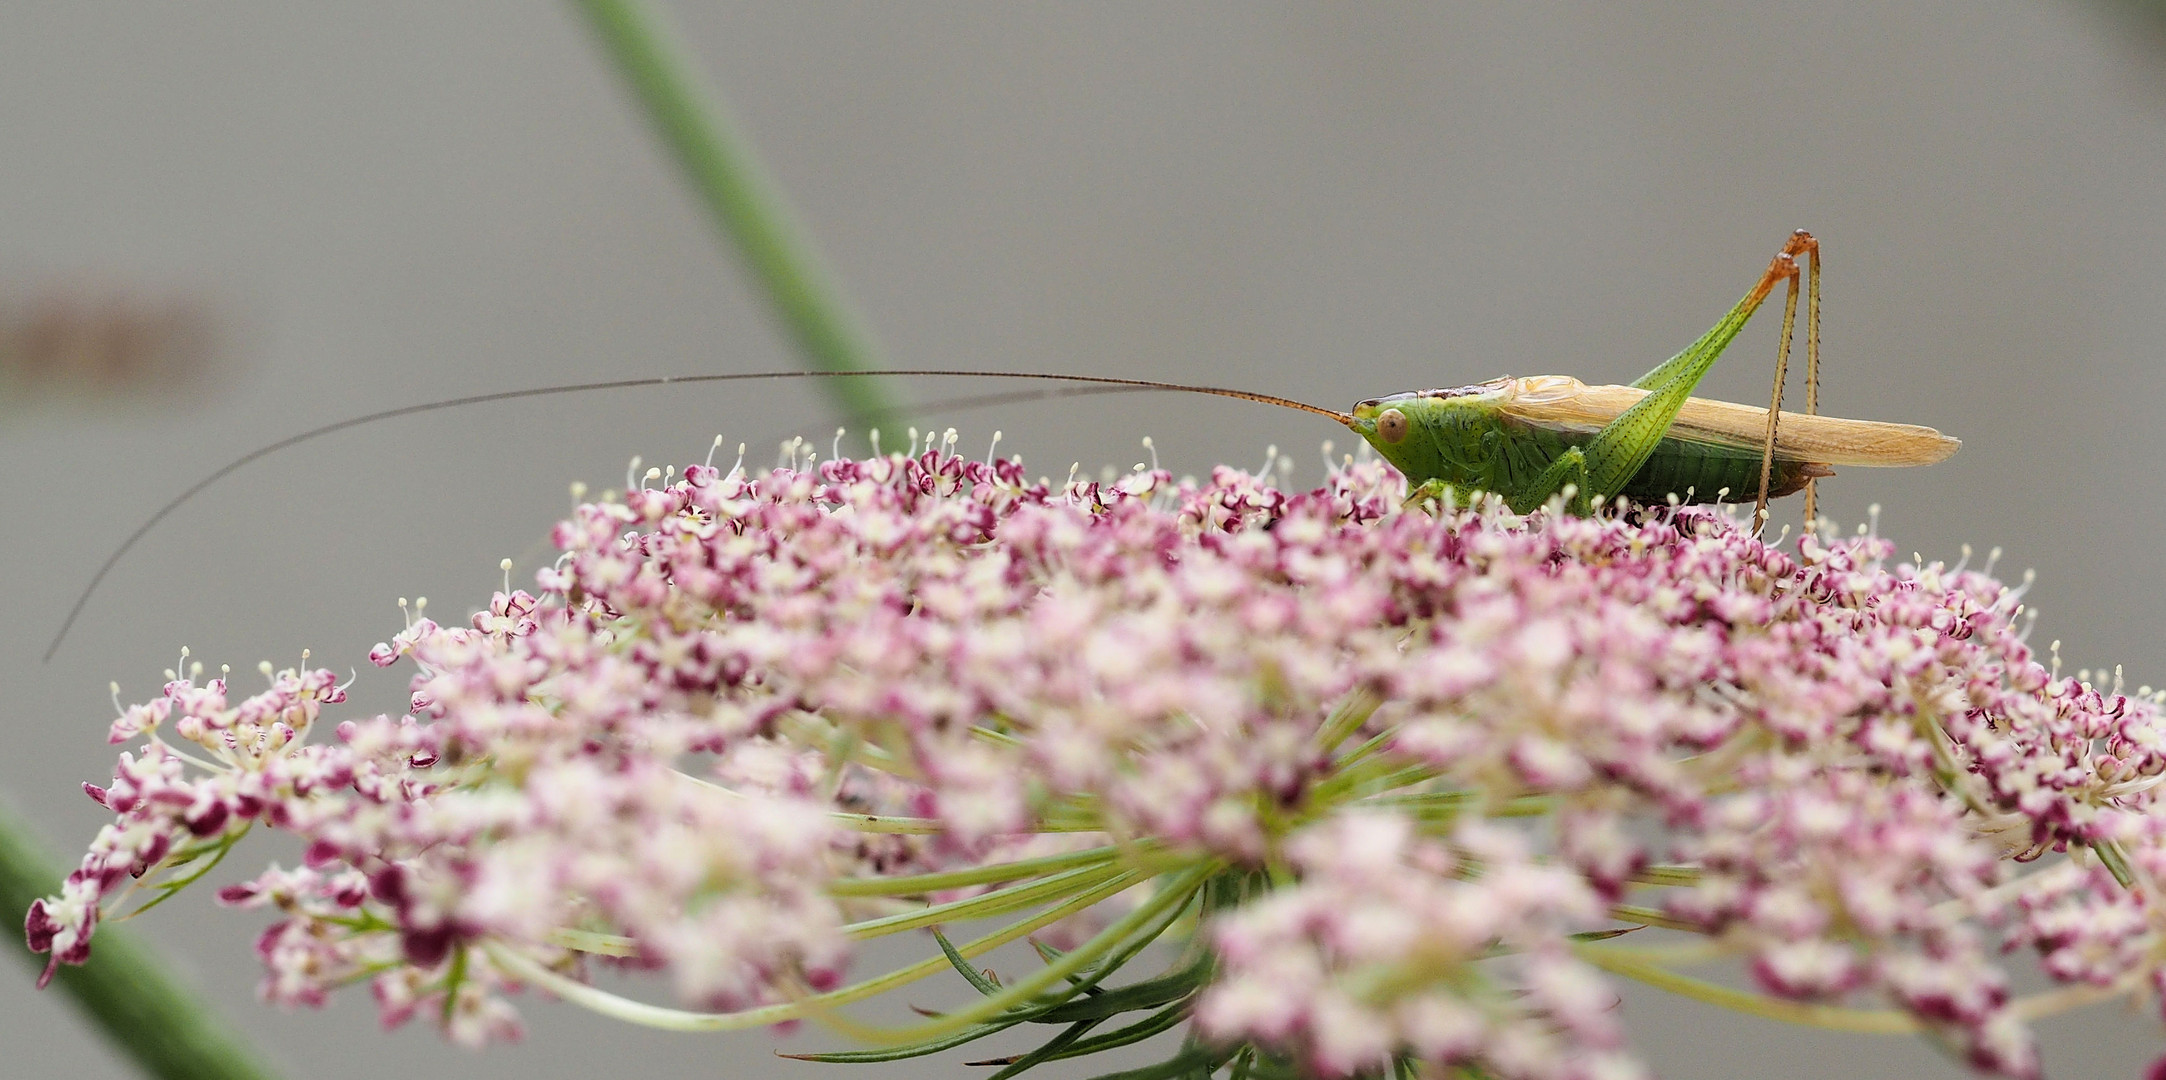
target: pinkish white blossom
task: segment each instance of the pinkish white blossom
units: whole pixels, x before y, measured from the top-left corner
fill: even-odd
[[[266,998],[312,1006],[343,985],[369,981],[388,1024],[425,1015],[463,1043],[516,1034],[507,994],[532,983],[642,1022],[701,1029],[819,1017],[862,994],[847,978],[858,939],[997,915],[1062,936],[1046,967],[919,1031],[930,1040],[974,1022],[1064,1015],[1063,975],[1106,972],[1142,936],[1192,927],[1211,958],[1167,1005],[1190,1020],[1199,1062],[1271,1061],[1317,1076],[1373,1075],[1412,1062],[1520,1079],[1640,1076],[1608,977],[1639,977],[1736,1005],[1680,969],[1691,958],[1743,960],[1768,1015],[1806,1017],[1798,1005],[1852,1008],[1861,1023],[1922,1031],[1981,1069],[2020,1078],[2040,1070],[2024,1021],[2081,997],[2155,992],[2166,964],[2157,888],[2166,875],[2166,822],[2153,793],[2166,768],[2166,731],[2155,703],[2056,676],[2024,644],[2012,589],[1961,567],[1891,565],[1884,540],[1810,535],[1786,553],[1717,513],[1659,508],[1625,517],[1516,516],[1488,503],[1435,515],[1399,509],[1400,479],[1378,464],[1348,465],[1315,491],[1291,494],[1229,469],[1200,484],[1145,470],[1109,485],[1028,483],[1017,462],[976,463],[930,451],[749,476],[694,465],[679,479],[580,507],[554,534],[563,555],[530,592],[502,592],[464,628],[416,620],[370,658],[413,667],[409,716],[344,719],[334,740],[311,739],[320,708],[344,696],[329,673],[280,673],[254,698],[180,675],[114,725],[115,742],[147,739],[93,795],[117,814],[61,893],[30,910],[30,945],[81,963],[99,916],[130,889],[185,877],[259,821],[304,839],[307,864],[225,889],[223,900],[278,913],[262,940]],[[622,1001],[582,985],[595,964],[655,973],[680,1011]],[[1997,955],[2034,951],[2060,997],[2016,998]],[[1614,933],[1643,924],[1704,935],[1696,955]]]

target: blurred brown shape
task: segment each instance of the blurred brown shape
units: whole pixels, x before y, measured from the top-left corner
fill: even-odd
[[[107,286],[74,284],[47,289],[19,300],[0,293],[0,398],[55,394],[91,397],[158,396],[200,385],[216,349],[216,331],[209,307],[199,299],[178,294],[156,295]]]

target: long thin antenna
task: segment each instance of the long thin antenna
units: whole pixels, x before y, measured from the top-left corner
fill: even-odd
[[[1146,387],[1080,385],[1076,386],[1048,387],[988,394],[964,396],[909,403],[903,411],[916,415],[935,416],[1005,405],[1083,397],[1152,392]],[[770,434],[746,441],[753,445],[775,444],[791,433],[778,430]]]
[[[890,369],[861,371],[791,371],[686,375],[598,381],[472,395],[387,409],[330,423],[283,438],[236,458],[183,490],[146,519],[108,556],[78,596],[43,654],[42,662],[50,662],[100,585],[115,567],[158,524],[202,491],[251,463],[294,446],[338,432],[396,418],[480,404],[597,391],[740,381],[769,381],[800,378],[957,377],[1065,382],[1097,386],[1204,394],[1273,405],[1323,416],[1347,426],[1354,421],[1350,415],[1283,397],[1226,388],[1148,380],[1055,373],[994,372],[941,369]]]

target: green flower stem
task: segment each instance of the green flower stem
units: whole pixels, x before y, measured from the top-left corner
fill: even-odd
[[[1668,887],[1689,887],[1699,883],[1702,875],[1699,867],[1680,865],[1656,865],[1647,867],[1631,876],[1630,880],[1639,884]]]
[[[1316,784],[1310,791],[1312,804],[1327,807],[1353,800],[1377,797],[1435,779],[1439,772],[1433,767],[1421,764],[1409,765],[1404,760],[1378,756],[1342,769]]]
[[[549,943],[565,949],[587,953],[619,957],[631,957],[639,955],[640,950],[637,941],[627,936],[566,928],[558,928],[549,932],[546,939]]]
[[[1115,845],[950,871],[895,877],[843,878],[830,883],[826,890],[834,896],[913,896],[950,889],[1022,879],[1087,864],[1109,862],[1125,853],[1137,854],[1156,849],[1156,844],[1138,844],[1127,848]]]
[[[853,312],[749,140],[736,126],[718,95],[704,85],[693,62],[657,10],[642,0],[578,0],[578,4],[717,226],[726,234],[774,307],[810,367],[823,371],[872,371],[884,366],[876,340]],[[902,416],[881,379],[817,379],[851,427],[864,431],[883,426],[895,431]]]
[[[2011,1012],[2026,1020],[2035,1020],[2130,995],[2138,991],[2146,980],[2140,970],[2135,978],[2124,978],[2112,984],[2103,986],[2081,983],[2069,985],[2016,998],[2010,1002]]]
[[[870,834],[935,835],[948,831],[948,826],[938,819],[883,815],[868,815],[838,812],[831,812],[828,819],[846,829]],[[1103,831],[1104,824],[1081,821],[1043,821],[1032,826],[1032,831],[1042,833],[1094,832]]]
[[[1345,739],[1356,733],[1382,705],[1382,700],[1366,690],[1357,689],[1346,696],[1321,725],[1316,736],[1317,745],[1327,751],[1336,749]]]
[[[111,1043],[135,1061],[147,1075],[174,1080],[270,1080],[277,1076],[235,1030],[207,1005],[203,993],[182,985],[146,945],[112,925],[99,927],[91,961],[83,966],[61,965],[54,981],[103,1032]],[[21,822],[0,807],[0,910],[21,914],[35,899],[59,892],[62,877]],[[48,958],[24,950],[19,934],[14,948],[35,972]]]
[[[1010,881],[1055,869],[1064,871],[981,895],[849,925],[843,931],[854,938],[868,938],[955,921],[993,917],[1097,888],[1109,879],[1133,874],[1139,867],[1117,863],[1124,850],[1113,846],[1089,851],[952,872],[891,879],[846,879],[829,889],[835,895],[878,896],[911,895],[996,881]],[[559,927],[548,934],[549,943],[577,951],[616,956],[638,955],[638,941],[627,936]]]
[[[970,1005],[944,1013],[926,1023],[897,1030],[865,1029],[860,1036],[883,1042],[910,1042],[938,1037],[992,1017],[1027,1002],[1066,977],[1086,969],[1173,906],[1185,906],[1195,891],[1223,868],[1214,861],[1200,864],[1166,881],[1158,894],[1098,933],[1090,941],[1014,983],[1004,986],[999,994],[983,997]],[[966,956],[975,955],[970,945],[960,949]]]
[[[743,1030],[810,1018],[836,1024],[832,1008],[871,998],[932,975],[953,969],[946,956],[937,956],[855,984],[788,1002],[731,1013],[701,1013],[656,1006],[628,999],[554,972],[516,949],[490,941],[482,947],[500,969],[564,999],[605,1016],[657,1029],[689,1032]],[[1141,873],[1130,873],[1022,921],[1006,926],[956,948],[966,957],[978,956],[1089,908],[1146,880]]]
[[[2121,887],[2125,889],[2135,889],[2137,882],[2136,873],[2117,843],[2110,839],[2101,839],[2090,842],[2089,847]]]
[[[1917,1020],[1905,1013],[1888,1010],[1868,1010],[1786,1001],[1724,986],[1682,974],[1619,951],[1592,944],[1574,945],[1574,955],[1606,971],[1693,999],[1759,1017],[1830,1030],[1875,1034],[1916,1034],[1922,1029]]]
[[[1698,932],[1699,928],[1688,922],[1676,919],[1657,909],[1637,905],[1615,904],[1610,907],[1610,914],[1613,919],[1634,923],[1644,926],[1667,929],[1690,933]]]
[[[838,812],[831,812],[828,819],[844,828],[859,832],[875,834],[932,835],[947,832],[948,826],[938,819],[883,815],[868,815]],[[1048,818],[1033,825],[1030,831],[1042,833],[1102,832],[1107,827],[1103,822],[1079,818],[1065,819]]]
[[[851,924],[842,931],[852,939],[866,939],[918,928],[974,919],[997,917],[1020,909],[1090,890],[1108,880],[1131,872],[1132,868],[1112,863],[1081,867],[979,896]]]

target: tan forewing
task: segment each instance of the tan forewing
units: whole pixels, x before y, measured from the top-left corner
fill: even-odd
[[[1782,459],[1841,466],[1886,467],[1928,465],[1948,458],[1961,442],[1928,427],[1803,414],[1785,410],[1780,414],[1775,455]],[[1589,386],[1570,376],[1537,376],[1515,380],[1499,405],[1502,412],[1529,423],[1561,430],[1591,432],[1599,429],[1645,396],[1648,391],[1621,385]],[[1764,444],[1767,410],[1743,404],[1691,397],[1679,411],[1669,436],[1757,450]]]

